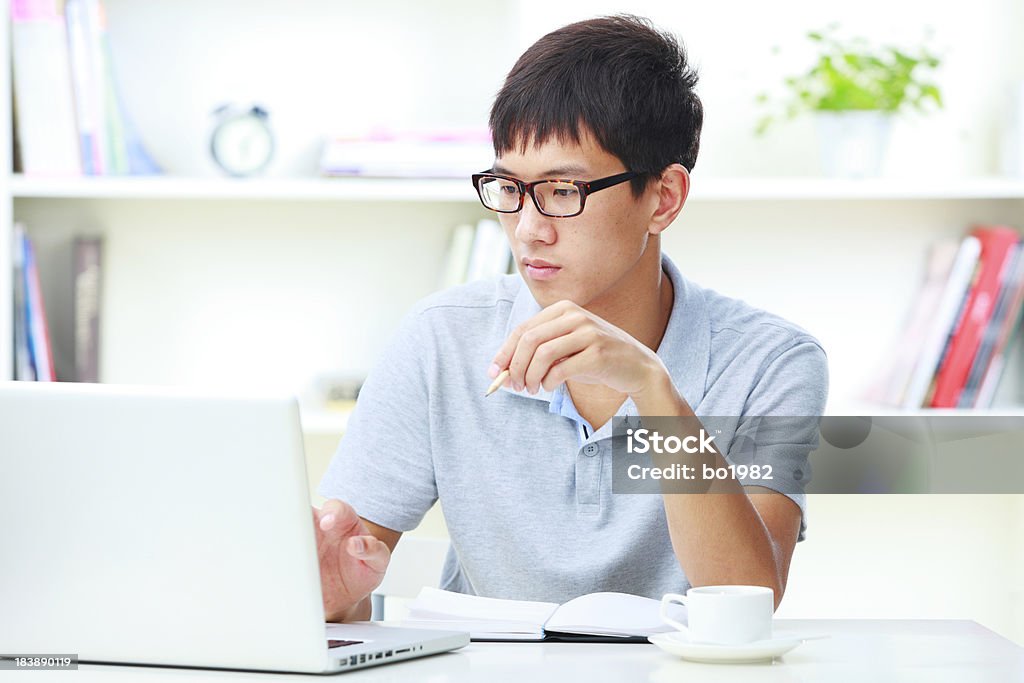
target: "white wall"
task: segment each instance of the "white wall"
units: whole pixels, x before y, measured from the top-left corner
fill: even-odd
[[[551,3],[544,0],[480,3],[458,0],[428,3],[394,0],[369,4],[320,0],[256,4],[239,0],[152,2],[108,0],[107,6],[116,71],[126,103],[155,155],[174,173],[213,173],[204,153],[210,111],[225,100],[261,101],[270,109],[282,149],[272,173],[313,172],[319,136],[372,123],[403,126],[484,124],[491,99],[520,52],[542,34],[567,22],[600,14],[627,11],[643,14],[681,37],[702,77],[698,90],[707,111],[698,171],[707,176],[817,174],[816,133],[809,119],[797,120],[759,140],[751,134],[760,113],[752,101],[757,92],[780,87],[783,77],[805,70],[814,52],[804,33],[838,20],[844,33],[912,49],[931,27],[934,35],[928,44],[946,61],[936,78],[946,97],[947,108],[928,117],[910,116],[895,125],[886,173],[893,175],[959,176],[992,174],[998,167],[998,138],[1003,95],[1011,82],[1024,78],[1024,49],[1017,35],[1024,11],[1016,0],[977,0],[966,12],[961,5],[920,0],[846,3],[793,0],[783,3],[609,2]]]
[[[697,88],[705,107],[705,124],[697,167],[706,176],[762,175],[817,175],[816,129],[808,118],[799,119],[759,140],[751,134],[762,111],[755,106],[754,95],[765,90],[781,95],[782,78],[805,72],[814,59],[814,45],[803,36],[808,32],[839,21],[842,36],[863,36],[875,43],[891,43],[898,47],[915,48],[930,26],[935,36],[927,43],[946,61],[936,79],[946,99],[946,109],[928,117],[911,115],[895,124],[884,175],[933,177],[987,175],[998,169],[999,114],[1007,84],[1024,77],[1024,48],[1016,36],[1023,16],[1018,0],[978,0],[966,12],[963,5],[922,0],[839,2],[789,0],[780,3],[742,2],[664,2],[645,0],[630,2],[551,3],[540,0],[520,2],[520,47],[524,49],[539,36],[565,23],[597,15],[626,11],[651,18],[657,25],[675,32],[683,41],[702,78]]]
[[[484,126],[490,101],[509,65],[515,34],[515,4],[451,0],[441,3],[394,0],[368,3],[310,0],[254,3],[243,0],[181,0],[158,2],[110,0],[106,3],[116,72],[126,105],[156,158],[172,173],[194,175],[216,174],[206,152],[212,110],[225,101],[260,102],[269,110],[280,149],[269,175],[314,175],[322,137],[366,127]]]
[[[1019,553],[1024,495],[826,495],[809,495],[807,539],[796,547],[786,595],[777,615],[781,618],[945,618],[972,619],[1024,645],[1024,585]]]

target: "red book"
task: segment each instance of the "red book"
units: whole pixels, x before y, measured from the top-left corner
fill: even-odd
[[[957,406],[962,392],[966,384],[967,376],[979,347],[983,333],[991,317],[1000,286],[1000,279],[1007,260],[1013,253],[1012,248],[1021,238],[1016,230],[1003,226],[980,226],[972,229],[970,233],[981,241],[981,254],[976,279],[969,293],[961,316],[950,340],[950,346],[937,372],[935,388],[930,405],[934,408],[953,408]]]

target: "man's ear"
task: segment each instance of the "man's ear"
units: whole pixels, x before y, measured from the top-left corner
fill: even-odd
[[[687,169],[680,164],[676,163],[667,167],[662,173],[659,179],[655,181],[655,188],[657,192],[658,204],[650,220],[648,232],[653,235],[661,234],[675,219],[681,210],[688,196],[690,185],[690,178]]]

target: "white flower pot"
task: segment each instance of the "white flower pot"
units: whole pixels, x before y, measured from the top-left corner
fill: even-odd
[[[851,178],[873,177],[879,175],[888,142],[891,119],[890,115],[877,111],[849,111],[845,112],[816,112],[822,168],[825,175],[830,177]]]

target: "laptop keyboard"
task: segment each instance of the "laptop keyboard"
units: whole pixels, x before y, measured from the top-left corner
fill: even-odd
[[[328,649],[353,645],[361,644],[365,641],[351,640],[342,640],[328,639]]]

